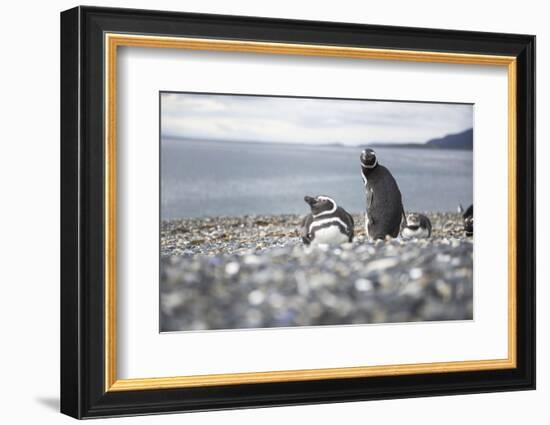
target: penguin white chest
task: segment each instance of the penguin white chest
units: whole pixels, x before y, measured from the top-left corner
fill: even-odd
[[[420,227],[414,230],[406,227],[402,230],[402,237],[406,239],[421,238],[427,238],[429,237],[429,233],[428,229],[424,228],[420,228]]]
[[[336,225],[320,228],[315,230],[315,236],[311,244],[327,244],[332,245],[345,243],[349,241],[349,237],[341,232],[340,228]]]

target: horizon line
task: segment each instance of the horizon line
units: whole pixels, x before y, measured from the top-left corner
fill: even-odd
[[[429,139],[425,141],[411,142],[413,141],[403,142],[393,142],[375,141],[367,142],[367,141],[355,144],[347,144],[339,141],[323,143],[312,143],[265,140],[230,139],[225,139],[206,137],[194,137],[178,135],[160,133],[160,139],[166,138],[184,140],[216,142],[244,143],[263,144],[263,143],[289,145],[316,146],[323,146],[332,147],[336,146],[354,148],[352,147],[375,146],[379,146],[383,145],[390,146],[410,146],[414,145],[421,146],[426,146],[431,141],[444,138],[450,136],[461,134],[469,131],[473,131],[473,126],[462,131],[450,133],[446,133],[445,135]]]

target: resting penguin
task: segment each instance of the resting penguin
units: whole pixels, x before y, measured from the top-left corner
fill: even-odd
[[[422,214],[418,213],[411,213],[406,216],[406,221],[404,226],[401,231],[401,235],[404,239],[423,238],[428,238],[431,236],[431,232],[432,228],[431,223],[428,217]]]
[[[466,236],[473,236],[474,217],[473,216],[473,205],[472,203],[463,214],[464,226],[464,230],[466,234]]]
[[[365,226],[366,234],[369,239],[383,239],[388,235],[392,237],[397,237],[400,230],[400,225],[404,216],[404,211],[402,201],[401,193],[395,179],[387,168],[379,164],[375,152],[371,149],[364,149],[360,155],[361,171],[366,191],[367,199],[367,211],[365,217]]]
[[[342,208],[338,206],[334,200],[326,196],[319,196],[315,197],[305,196],[304,201],[309,204],[311,211],[304,219],[302,223],[302,239],[305,245],[316,244],[339,244],[347,242],[352,242],[354,235],[354,222],[352,216]]]

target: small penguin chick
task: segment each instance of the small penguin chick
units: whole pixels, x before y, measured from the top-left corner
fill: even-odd
[[[401,231],[401,235],[404,239],[421,238],[428,238],[431,236],[431,232],[432,228],[431,223],[428,217],[422,214],[418,213],[409,213],[406,217],[406,221],[405,225]]]
[[[463,215],[464,229],[466,236],[473,236],[474,217],[473,216],[473,203],[464,213]]]
[[[310,207],[311,213],[304,218],[301,231],[302,239],[305,245],[316,244],[339,244],[348,242],[352,242],[354,235],[354,222],[352,216],[342,208],[338,206],[332,198],[320,195],[316,197],[305,196],[304,200]]]

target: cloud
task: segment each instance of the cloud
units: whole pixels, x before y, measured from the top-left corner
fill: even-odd
[[[171,137],[268,142],[304,143],[315,144],[340,143],[351,145],[370,143],[423,143],[430,139],[465,130],[473,126],[473,105],[380,101],[347,100],[206,94],[178,93],[161,93],[161,117],[162,135]]]

